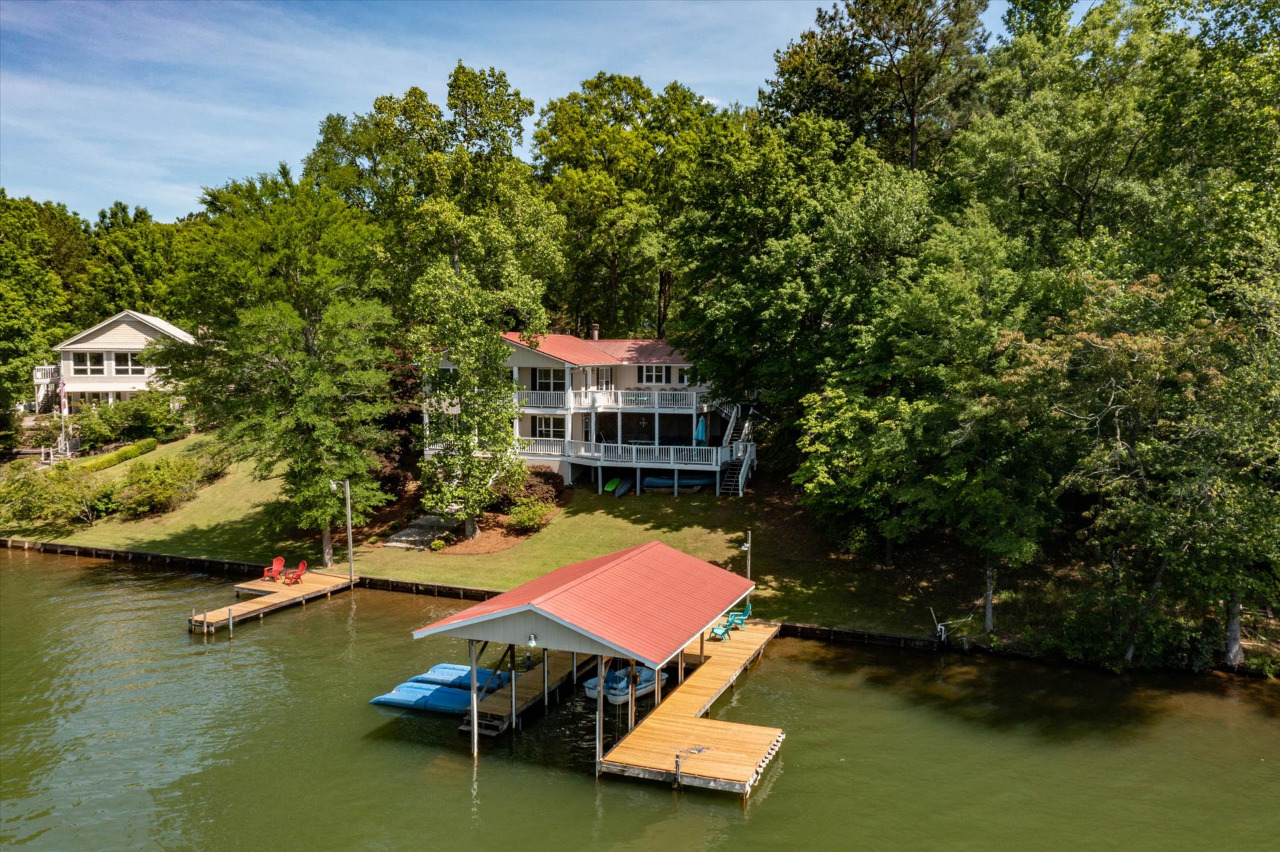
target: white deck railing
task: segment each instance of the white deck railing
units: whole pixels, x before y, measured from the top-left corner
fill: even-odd
[[[698,391],[680,390],[642,389],[644,390],[577,390],[572,392],[572,401],[575,407],[581,409],[611,410],[632,408],[650,410],[693,410],[699,406],[700,402],[699,398],[706,396]],[[517,400],[529,406],[520,396],[531,392],[519,391]]]
[[[33,381],[36,383],[47,383],[58,377],[60,370],[59,365],[40,365],[33,368]]]
[[[672,467],[719,467],[730,459],[736,447],[663,446],[597,443],[558,439],[536,438],[524,438],[522,452],[526,455],[555,456],[564,458],[594,460],[609,464]]]
[[[566,407],[566,393],[562,391],[542,391],[520,390],[516,392],[516,402],[522,407],[562,409]]]

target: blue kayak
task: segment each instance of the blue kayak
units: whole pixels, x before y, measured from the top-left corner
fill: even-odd
[[[614,488],[614,496],[619,498],[623,496],[631,490],[634,484],[633,479],[624,479]]]
[[[371,704],[452,714],[461,714],[467,711],[470,705],[470,692],[446,686],[418,683],[410,681],[399,685],[391,692],[376,697],[370,701]]]
[[[466,665],[443,663],[432,667],[429,671],[411,678],[410,682],[451,687],[470,691],[470,668]],[[500,671],[495,674],[493,670],[480,667],[477,671],[477,689],[484,690],[487,682],[489,693],[508,684],[510,678],[509,672]]]

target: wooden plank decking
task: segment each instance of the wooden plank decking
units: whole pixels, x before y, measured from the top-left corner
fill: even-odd
[[[337,592],[351,588],[354,584],[347,575],[317,571],[306,571],[298,583],[286,586],[282,581],[254,580],[235,585],[237,596],[244,594],[254,595],[253,599],[240,601],[227,607],[214,609],[188,618],[189,632],[212,633],[220,628],[228,626],[232,618],[237,623],[254,616],[261,617],[273,611]]]
[[[478,708],[479,732],[486,736],[497,736],[509,728],[511,723],[511,686],[505,686],[495,691],[481,700]],[[519,672],[514,684],[516,692],[516,717],[542,700],[544,687],[542,662],[540,661],[526,672]],[[547,655],[547,691],[554,692],[573,676],[574,656],[571,652],[549,651]],[[594,664],[594,657],[586,655],[576,655],[579,674]],[[462,733],[471,731],[469,717],[459,729]]]
[[[733,631],[731,640],[723,643],[706,635],[704,645],[706,656],[701,665],[669,694],[665,694],[661,703],[605,756],[600,766],[603,772],[737,792],[746,797],[785,738],[781,729],[701,718],[760,653],[779,630],[779,625],[748,622],[743,629]],[[698,653],[698,641],[687,647],[686,655]]]

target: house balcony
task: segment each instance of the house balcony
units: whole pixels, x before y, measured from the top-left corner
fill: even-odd
[[[33,382],[38,385],[51,383],[55,381],[59,378],[60,369],[59,365],[41,365],[35,367],[33,371]]]
[[[563,391],[542,391],[518,390],[515,394],[515,401],[522,408],[529,408],[563,410],[567,408],[567,394]]]
[[[542,409],[567,410],[570,401],[575,410],[617,411],[630,409],[648,411],[706,411],[713,407],[709,393],[691,390],[653,389],[549,391],[517,390],[514,399],[523,409]]]

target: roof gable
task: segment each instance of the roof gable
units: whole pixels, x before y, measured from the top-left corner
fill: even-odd
[[[656,541],[560,568],[502,594],[413,632],[416,639],[435,634],[509,642],[522,640],[502,623],[507,620],[524,624],[527,613],[536,613],[615,653],[654,666],[664,664],[755,587],[751,581]]]
[[[189,334],[168,322],[157,317],[130,310],[125,310],[95,325],[52,347],[55,350],[71,347],[107,329],[114,324],[130,319],[137,321],[165,335],[187,343],[194,343],[194,338]]]

